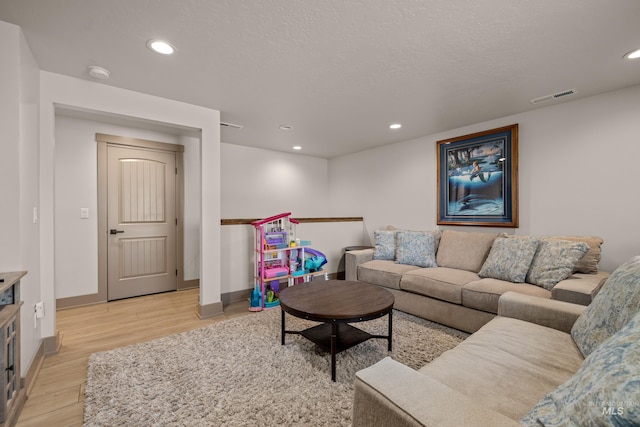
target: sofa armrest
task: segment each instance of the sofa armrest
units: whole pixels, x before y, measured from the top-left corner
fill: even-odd
[[[586,307],[582,305],[538,297],[521,294],[516,292],[511,291],[503,294],[500,298],[498,304],[498,316],[508,317],[518,319],[570,333],[572,326],[575,321],[582,313]]]
[[[599,271],[597,274],[589,274],[575,273],[568,278],[556,284],[552,290],[552,299],[583,305],[589,305],[603,284],[609,276],[608,272]]]
[[[447,386],[388,357],[368,368],[360,371],[356,374],[352,427],[388,426],[399,427],[410,426],[453,426],[495,426],[520,426],[517,422],[454,390]]]
[[[357,281],[357,269],[358,265],[373,259],[373,249],[363,249],[361,250],[357,250],[345,252],[345,279],[352,281]]]

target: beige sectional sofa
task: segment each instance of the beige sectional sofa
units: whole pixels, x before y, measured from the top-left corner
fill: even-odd
[[[430,232],[413,232],[404,239],[409,244],[417,246],[415,238],[421,238],[420,233],[424,233],[431,246],[432,254],[419,254],[432,260],[415,262],[411,265],[397,262],[398,251],[385,257],[375,257],[376,253],[385,252],[379,244],[383,237],[400,236],[403,231],[390,228],[385,230],[376,230],[376,248],[353,251],[345,253],[345,272],[346,280],[360,281],[384,287],[394,294],[395,300],[394,308],[424,318],[468,332],[474,332],[497,316],[500,297],[507,292],[511,292],[548,299],[588,305],[609,273],[598,271],[602,239],[595,237],[576,237],[550,236],[536,239],[525,236],[510,236],[488,233],[449,230]],[[545,287],[538,284],[527,283],[529,275],[521,282],[500,279],[502,272],[499,264],[516,263],[520,261],[509,259],[511,252],[501,254],[496,251],[495,256],[489,257],[496,241],[528,245],[528,253],[535,260],[539,253],[531,255],[530,249],[537,243],[524,242],[525,238],[537,242],[539,248],[543,247],[541,242],[551,246],[557,241],[583,242],[588,249],[574,267],[576,271],[554,285]],[[488,257],[493,260],[494,273],[487,271]],[[414,264],[431,265],[431,267],[421,267]],[[399,237],[394,237],[397,246]]]
[[[640,425],[640,296],[640,257],[635,257],[614,271],[589,306],[575,304],[513,292],[503,293],[498,302],[498,315],[459,345],[417,371],[388,358],[356,374],[353,416],[353,427],[391,426],[395,427],[412,426],[571,426]]]

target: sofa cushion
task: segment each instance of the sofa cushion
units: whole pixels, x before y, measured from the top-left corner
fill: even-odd
[[[640,312],[635,317],[588,356],[576,374],[570,379],[547,395],[521,420],[522,424],[529,426],[561,426],[574,425],[579,426],[630,425],[640,425],[640,403],[637,399],[640,395]]]
[[[463,286],[462,291],[462,304],[467,307],[492,313],[497,313],[500,296],[506,292],[513,291],[523,294],[545,298],[551,298],[551,292],[544,289],[538,286],[524,283],[515,283],[498,279],[484,278],[479,280],[471,282]]]
[[[550,290],[559,282],[567,278],[575,270],[573,269],[590,248],[585,242],[573,242],[561,240],[552,240],[543,238],[540,241],[526,277],[527,282],[544,287],[545,289]]]
[[[608,278],[592,302],[574,324],[571,333],[577,345],[586,357],[603,342],[612,336],[640,310],[640,256],[636,256],[617,268]]]
[[[589,246],[589,250],[581,259],[575,267],[576,272],[588,274],[594,274],[598,272],[598,265],[601,258],[601,246],[603,243],[603,239],[596,236],[546,236],[545,239],[556,239],[568,241],[584,242]]]
[[[520,320],[501,317],[496,317],[459,345],[423,367],[418,371],[515,420],[520,420],[542,397],[567,380],[577,371],[584,358],[573,343],[570,335],[566,333]]]
[[[382,260],[374,260],[363,263],[357,267],[358,275],[357,280],[385,287],[396,289],[400,289],[400,279],[404,273],[419,268],[414,266],[394,263],[396,261]]]
[[[590,304],[610,274],[599,270],[596,274],[575,273],[564,280],[555,285],[552,290],[552,299],[578,304],[586,306]]]
[[[395,260],[396,252],[396,237],[397,231],[393,230],[381,230],[374,230],[374,251],[373,258],[376,260]]]
[[[497,236],[497,233],[491,233],[469,232],[450,230],[443,230],[436,258],[438,266],[475,272],[477,273],[481,268],[486,259],[493,242]]]
[[[428,268],[410,271],[404,274],[400,282],[400,289],[457,304],[462,304],[462,296],[461,294],[462,286],[472,281],[480,279],[476,273],[463,270],[454,269],[443,267],[438,267],[434,268]]]
[[[524,283],[530,266],[536,251],[538,244],[538,239],[527,236],[511,236],[507,237],[497,237],[494,241],[488,256],[481,269],[478,274],[481,277],[486,277],[504,280],[517,283]]]
[[[520,427],[515,421],[477,402],[475,398],[466,396],[448,386],[419,373],[407,366],[387,356],[378,363],[357,372],[354,387],[353,412],[352,427],[388,426],[401,427],[450,426],[454,427],[469,426]]]
[[[396,263],[411,265],[422,267],[436,267],[436,253],[440,236],[440,231],[412,231],[404,230],[398,232],[396,238]]]

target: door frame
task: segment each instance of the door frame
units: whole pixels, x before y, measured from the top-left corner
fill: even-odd
[[[97,151],[98,189],[97,193],[98,197],[97,203],[98,209],[98,296],[101,301],[108,301],[108,258],[107,254],[108,242],[107,203],[108,198],[107,189],[107,146],[116,146],[132,148],[148,149],[175,153],[176,169],[175,210],[177,222],[176,229],[176,289],[181,290],[187,288],[184,279],[184,252],[183,231],[184,193],[183,189],[184,183],[183,156],[184,149],[183,145],[165,143],[149,140],[96,133]]]

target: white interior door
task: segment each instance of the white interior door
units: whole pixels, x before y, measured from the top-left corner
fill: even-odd
[[[175,206],[176,162],[174,153],[124,147],[108,146],[107,184],[108,264],[108,300],[112,300],[161,292],[176,290],[177,286],[176,255],[176,210]]]

